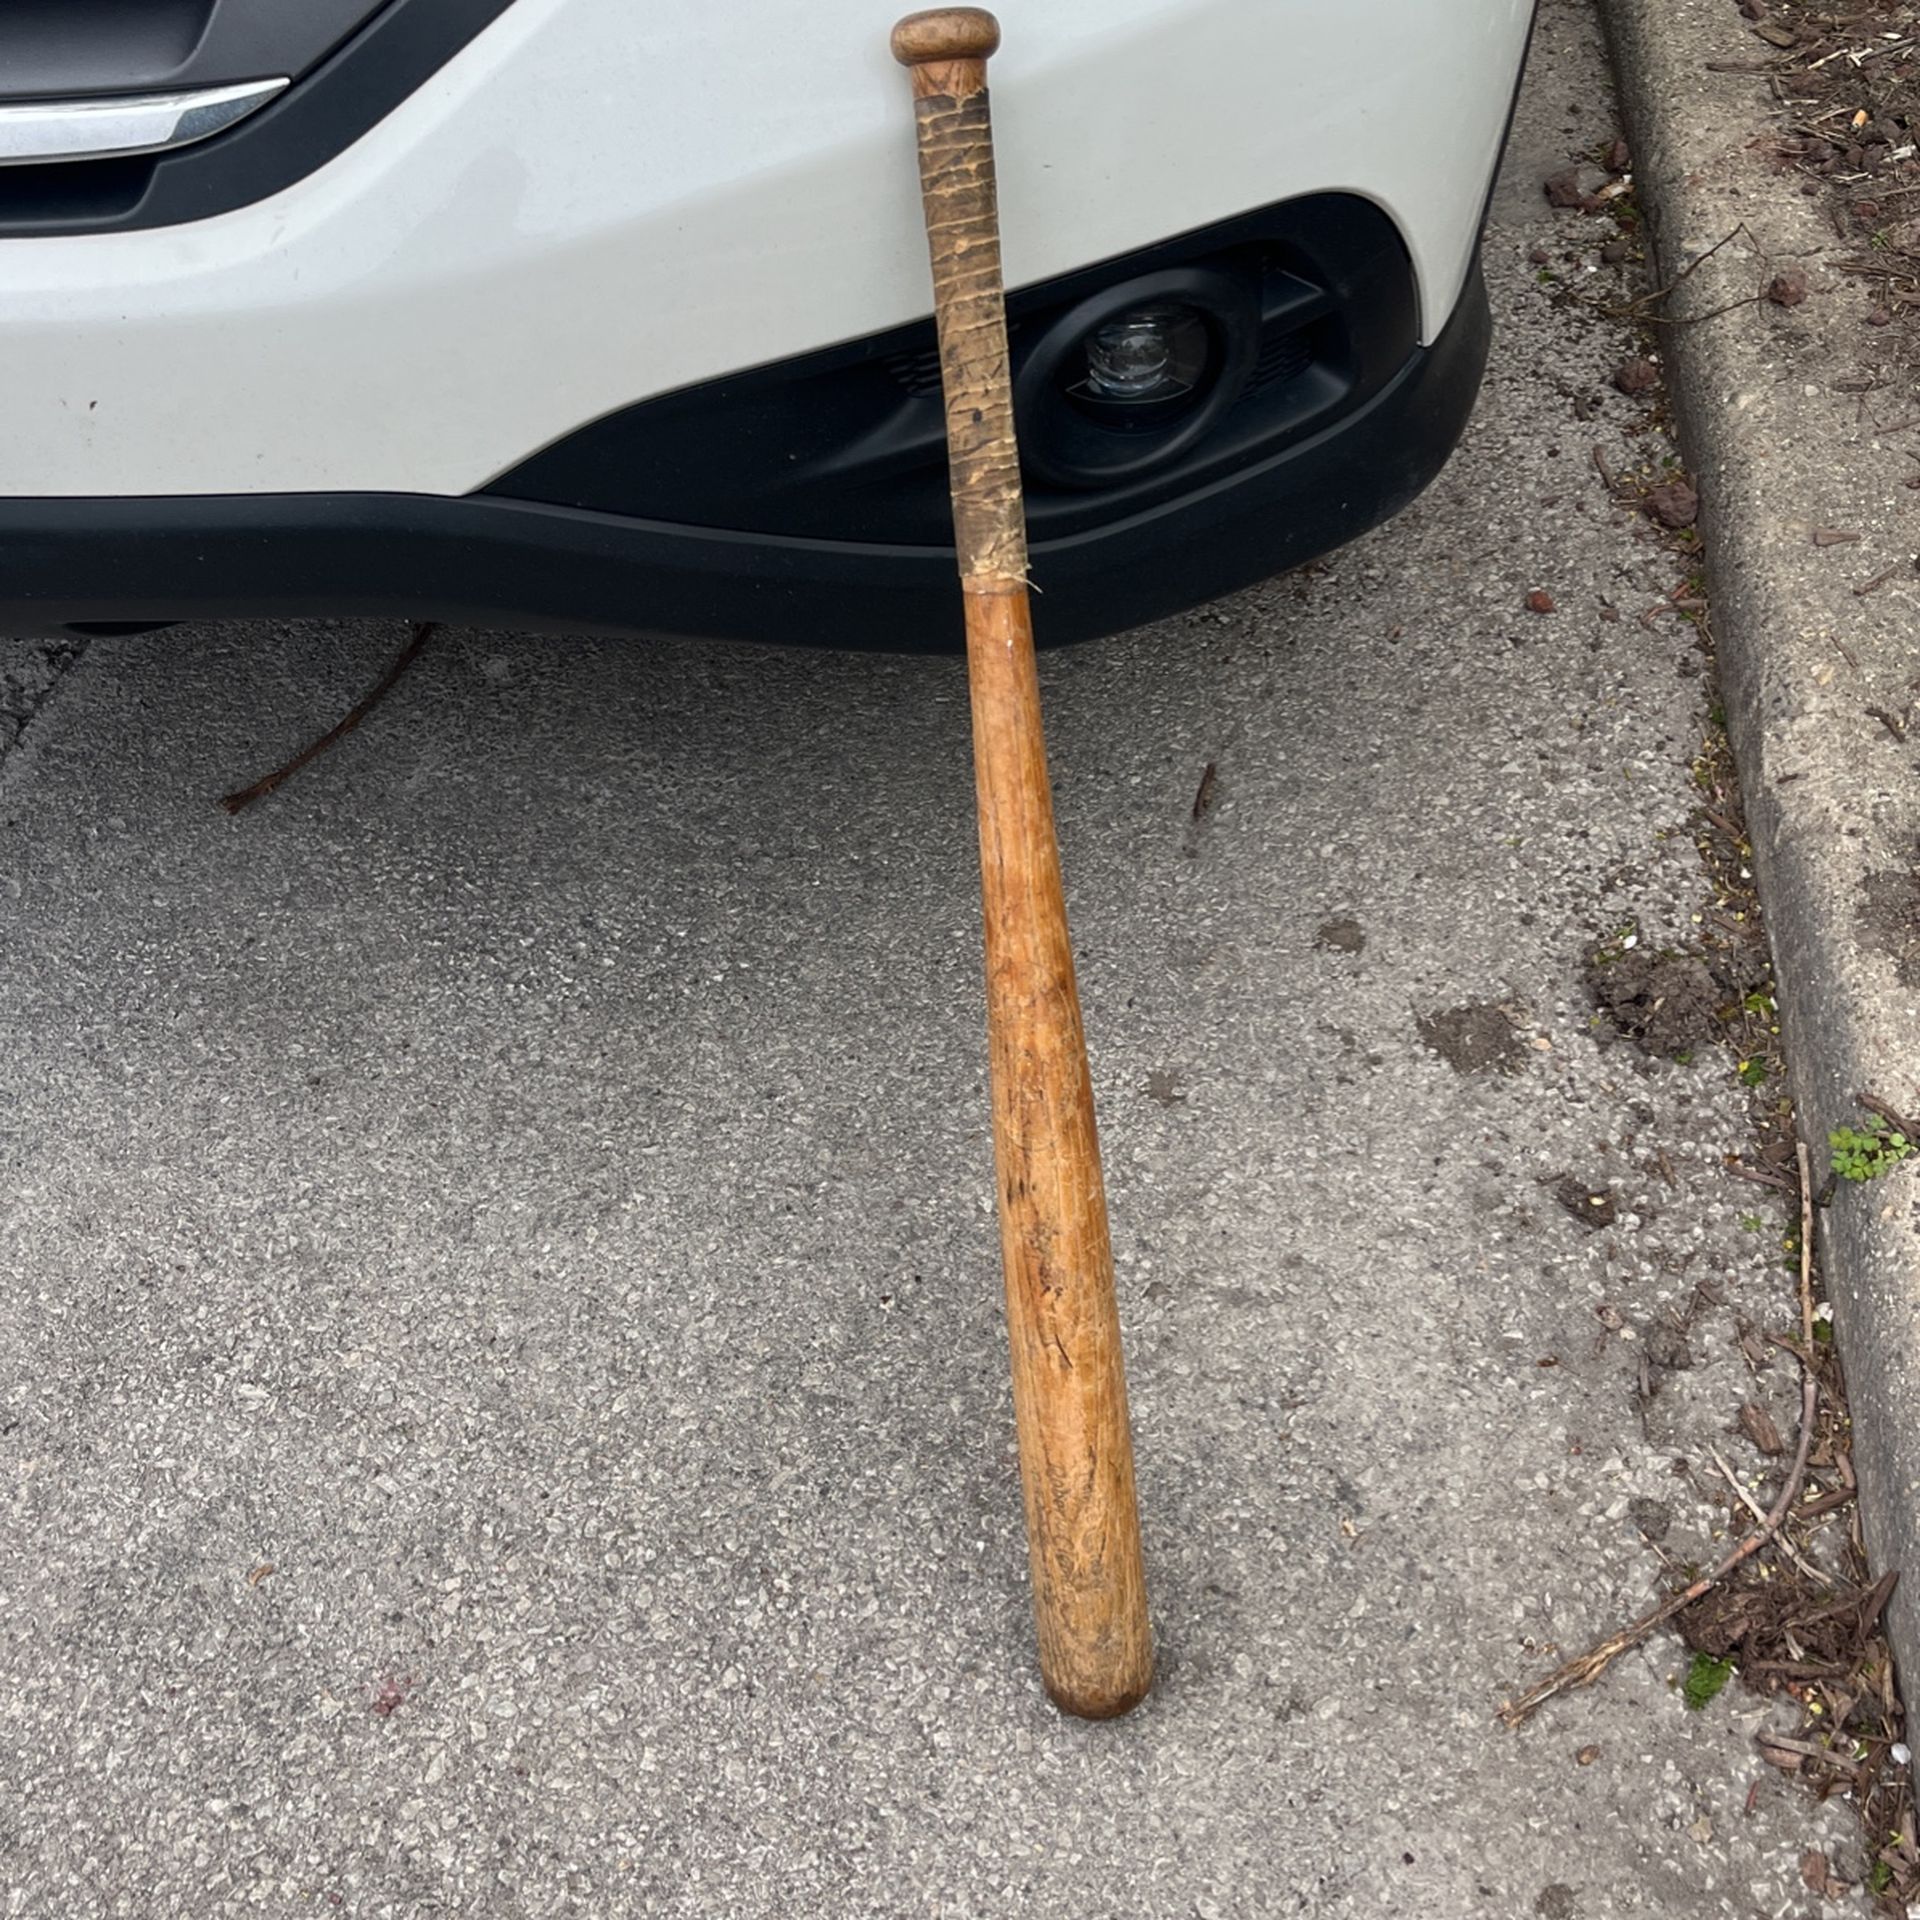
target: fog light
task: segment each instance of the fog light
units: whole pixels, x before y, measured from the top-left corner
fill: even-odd
[[[1103,322],[1084,338],[1085,376],[1081,389],[1085,397],[1099,402],[1129,406],[1161,403],[1186,397],[1202,382],[1210,355],[1210,332],[1200,311],[1185,304],[1157,303],[1125,311]]]
[[[1262,333],[1256,283],[1250,276],[1209,265],[1169,266],[1096,291],[1046,318],[1023,319],[1013,342],[1016,391],[1024,463],[1033,482],[1078,491],[1109,488],[1173,465],[1244,393]]]

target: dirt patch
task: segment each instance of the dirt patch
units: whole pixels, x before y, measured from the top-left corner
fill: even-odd
[[[1835,261],[1841,272],[1865,280],[1875,297],[1863,319],[1866,327],[1890,329],[1910,364],[1920,359],[1920,214],[1912,197],[1920,182],[1920,9],[1910,0],[1857,0],[1843,8],[1824,0],[1740,0],[1757,44],[1753,70],[1764,75],[1779,115],[1771,152],[1774,162],[1822,188],[1835,233],[1856,251]],[[1790,268],[1769,286],[1766,297],[1788,307],[1804,296],[1804,275],[1796,285]]]
[[[1691,1370],[1695,1364],[1694,1354],[1686,1335],[1678,1328],[1662,1322],[1656,1322],[1645,1329],[1642,1348],[1650,1365],[1669,1371]]]
[[[1762,1693],[1778,1689],[1773,1673],[1843,1666],[1860,1658],[1892,1584],[1890,1580],[1873,1589],[1819,1587],[1797,1568],[1776,1566],[1758,1568],[1704,1596],[1676,1617],[1683,1639],[1690,1648],[1716,1657],[1737,1656],[1748,1684]]]
[[[1554,1197],[1561,1207],[1587,1231],[1596,1231],[1614,1224],[1617,1219],[1617,1204],[1612,1190],[1605,1186],[1585,1183],[1570,1173],[1560,1177],[1553,1188]]]
[[[1909,870],[1883,870],[1867,875],[1861,883],[1858,922],[1864,940],[1893,960],[1902,985],[1920,988],[1920,872]]]
[[[1149,1073],[1142,1090],[1148,1097],[1163,1107],[1170,1108],[1186,1102],[1187,1093],[1178,1074],[1171,1070],[1157,1069]]]
[[[1421,1041],[1461,1074],[1491,1071],[1507,1073],[1518,1071],[1526,1053],[1505,1011],[1495,1003],[1468,1003],[1457,1007],[1424,1015],[1416,1013],[1416,1026]]]
[[[1723,1032],[1720,1015],[1729,998],[1719,979],[1702,960],[1682,954],[1655,954],[1636,950],[1614,955],[1597,955],[1588,962],[1585,979],[1596,1003],[1619,1035],[1652,1054],[1670,1057],[1714,1040]]]
[[[1648,1541],[1656,1544],[1665,1541],[1671,1532],[1673,1523],[1673,1509],[1666,1504],[1643,1496],[1634,1498],[1629,1503],[1629,1514],[1634,1524]]]
[[[1903,1741],[1903,1719],[1881,1617],[1897,1577],[1890,1573],[1873,1582],[1816,1580],[1790,1561],[1762,1568],[1751,1562],[1740,1576],[1682,1611],[1675,1620],[1685,1643],[1701,1658],[1732,1663],[1744,1685],[1762,1695],[1786,1694],[1803,1709],[1794,1734],[1764,1729],[1758,1737],[1763,1757],[1784,1772],[1801,1774],[1822,1798],[1836,1791],[1848,1793],[1859,1807],[1874,1858],[1866,1883],[1878,1913],[1905,1915],[1920,1862]],[[1853,1889],[1838,1883],[1824,1857],[1818,1856],[1818,1871],[1807,1876],[1835,1899]]]
[[[1339,916],[1327,920],[1315,931],[1314,944],[1317,948],[1351,954],[1362,952],[1366,944],[1366,935],[1360,923],[1354,918]]]

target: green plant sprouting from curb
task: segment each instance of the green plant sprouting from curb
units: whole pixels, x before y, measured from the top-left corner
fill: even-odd
[[[1914,1151],[1913,1143],[1882,1117],[1874,1115],[1865,1129],[1842,1126],[1829,1133],[1832,1172],[1849,1182],[1862,1183],[1888,1174]]]

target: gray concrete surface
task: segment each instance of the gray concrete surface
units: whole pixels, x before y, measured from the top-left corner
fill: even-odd
[[[0,993],[0,1909],[9,1915],[1325,1916],[1792,1916],[1803,1847],[1859,1867],[1848,1819],[1759,1763],[1749,1736],[1769,1710],[1738,1689],[1688,1714],[1665,1639],[1516,1736],[1492,1724],[1499,1700],[1651,1596],[1726,1525],[1706,1462],[1744,1398],[1767,1398],[1790,1430],[1792,1381],[1746,1374],[1734,1325],[1785,1319],[1778,1216],[1720,1169],[1748,1124],[1725,1052],[1658,1061],[1596,1035],[1580,965],[1601,937],[1687,938],[1704,892],[1686,825],[1705,695],[1688,629],[1632,617],[1674,583],[1675,559],[1600,493],[1586,448],[1645,451],[1641,411],[1605,386],[1622,340],[1547,299],[1528,249],[1571,245],[1538,180],[1613,130],[1595,21],[1585,3],[1550,0],[1487,255],[1502,338],[1460,459],[1424,502],[1323,567],[1045,666],[1129,1337],[1161,1684],[1133,1719],[1093,1729],[1054,1716],[1033,1676],[991,1210],[963,681],[957,664],[448,634],[368,725],[264,808],[231,821],[212,802],[339,713],[400,638],[370,625],[207,630],[92,644],[0,763],[6,962]],[[1592,1232],[1553,1197],[1561,1179],[1613,1196],[1613,1224]]]
[[[1865,1119],[1855,1100],[1864,1089],[1912,1114],[1920,1107],[1920,799],[1913,738],[1899,740],[1872,709],[1909,717],[1920,682],[1920,584],[1914,534],[1913,338],[1907,327],[1869,328],[1869,284],[1834,268],[1853,249],[1837,242],[1824,203],[1765,159],[1773,101],[1754,74],[1711,73],[1707,63],[1750,62],[1762,49],[1734,8],[1717,0],[1603,0],[1626,82],[1637,176],[1667,279],[1729,234],[1733,238],[1677,291],[1676,315],[1701,314],[1753,294],[1789,263],[1809,273],[1809,298],[1790,310],[1763,302],[1667,332],[1683,442],[1698,471],[1728,709],[1777,957],[1794,1086],[1809,1138]],[[1884,1569],[1920,1567],[1920,1205],[1912,1169],[1840,1194],[1823,1219],[1822,1255],[1856,1416],[1863,1516],[1874,1561]],[[1895,1593],[1888,1622],[1903,1671],[1920,1673],[1920,1584],[1908,1577]],[[1819,529],[1859,538],[1816,545]]]

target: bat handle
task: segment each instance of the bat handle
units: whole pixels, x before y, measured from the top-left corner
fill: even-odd
[[[893,29],[893,55],[910,69],[914,91],[919,163],[941,358],[956,546],[963,587],[973,591],[1026,585],[1027,553],[1009,362],[986,61],[999,42],[999,23],[983,9],[957,8],[908,15]]]
[[[956,545],[964,595],[982,875],[994,1139],[1012,1377],[1042,1678],[1058,1706],[1086,1717],[1112,1717],[1138,1702],[1151,1683],[1152,1657],[1114,1274],[1088,1064],[1055,833],[1026,582],[1027,555],[1007,343],[985,63],[999,39],[993,16],[972,8],[909,16],[894,30],[893,51],[913,72],[921,174],[945,392]]]

